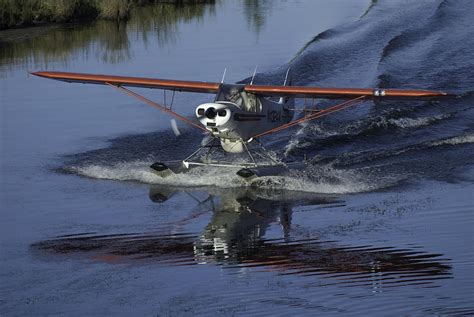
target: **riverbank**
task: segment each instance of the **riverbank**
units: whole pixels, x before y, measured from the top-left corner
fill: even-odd
[[[167,3],[176,5],[206,3],[212,3],[216,0],[78,0],[74,1],[54,0],[0,0],[0,8],[2,8],[0,15],[0,30],[23,27],[59,23],[63,23],[85,21],[90,21],[98,19],[119,20],[126,20],[130,17],[131,9],[136,6],[141,6],[154,3]]]

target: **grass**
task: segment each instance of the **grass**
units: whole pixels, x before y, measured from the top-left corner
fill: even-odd
[[[130,19],[126,21],[120,21],[101,19],[88,23],[68,25],[50,25],[25,29],[13,29],[0,31],[0,63],[11,70],[20,67],[27,69],[45,68],[52,63],[57,63],[64,68],[74,61],[83,57],[95,55],[97,59],[105,63],[115,63],[131,60],[131,41],[141,40],[146,47],[152,42],[164,47],[177,39],[177,24],[192,21],[198,22],[204,20],[206,16],[215,16],[215,1],[200,4],[183,6],[167,3],[159,3],[147,6],[139,6],[132,8]],[[8,72],[0,72],[0,83],[3,76],[8,76]]]
[[[192,4],[210,2],[215,2],[212,0],[0,0],[0,29],[6,29],[15,27],[30,26],[47,23],[61,23],[94,20],[99,18],[113,20],[127,20],[130,15],[131,7],[153,3],[170,3],[178,5],[183,4]]]

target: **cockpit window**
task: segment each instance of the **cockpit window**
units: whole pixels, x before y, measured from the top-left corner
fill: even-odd
[[[262,108],[260,100],[253,94],[244,92],[244,93],[246,96],[247,101],[246,104],[246,110],[252,112],[261,112]]]
[[[234,85],[222,84],[216,97],[216,101],[225,101],[232,102],[240,108],[246,111],[253,112],[260,112],[262,107],[259,99],[254,94],[246,93],[243,85]]]
[[[244,92],[239,92],[239,90],[235,88],[233,88],[229,90],[229,92],[226,97],[227,101],[229,101],[235,103],[238,107],[242,108],[243,101],[242,94]]]

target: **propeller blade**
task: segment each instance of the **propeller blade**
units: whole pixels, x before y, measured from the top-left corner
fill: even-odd
[[[178,128],[177,123],[175,119],[171,119],[170,121],[172,129],[176,137],[180,136],[181,134]]]

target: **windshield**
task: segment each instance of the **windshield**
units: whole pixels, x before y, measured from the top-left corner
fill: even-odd
[[[261,104],[259,99],[254,94],[246,93],[243,85],[234,85],[222,84],[216,97],[216,101],[225,101],[232,102],[240,108],[246,111],[253,112],[261,112]]]

